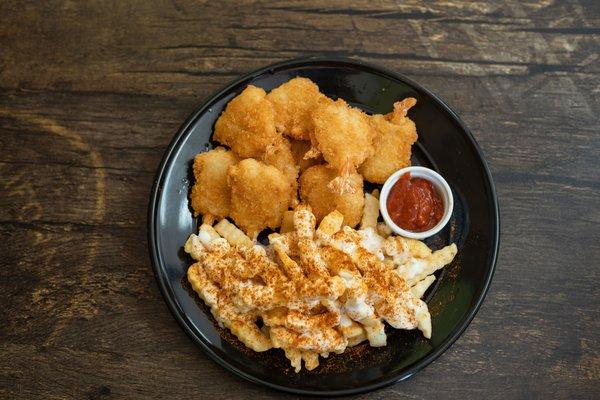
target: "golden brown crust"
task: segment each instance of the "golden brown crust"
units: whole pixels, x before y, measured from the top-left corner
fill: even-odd
[[[283,214],[289,207],[292,195],[289,183],[284,174],[274,167],[251,158],[243,160],[229,169],[229,177],[228,181],[231,187],[231,206],[230,215],[239,227],[251,238],[267,227],[274,229],[280,226]]]
[[[361,220],[364,204],[363,181],[362,176],[356,173],[350,174],[348,178],[349,183],[354,190],[354,193],[347,193],[342,195],[334,193],[328,188],[329,182],[335,178],[337,173],[334,169],[328,167],[324,164],[308,168],[301,176],[299,180],[300,190],[300,194],[302,201],[310,205],[318,223],[326,215],[335,210],[337,210],[344,215],[344,223],[352,227],[356,226]]]
[[[395,117],[393,113],[388,116],[378,115],[371,116],[371,124],[377,133],[377,135],[373,143],[374,150],[374,154],[365,160],[363,164],[360,166],[359,171],[368,182],[383,184],[391,174],[400,169],[410,165],[411,149],[412,144],[417,140],[417,135],[415,123],[407,117]],[[391,118],[396,122],[389,122]]]
[[[409,109],[416,105],[416,98],[409,97],[394,103],[394,109],[390,114],[386,114],[386,118],[391,121],[390,122],[401,125],[403,123],[403,119],[407,117],[407,113]]]
[[[213,139],[228,146],[242,158],[258,157],[266,150],[268,146],[276,144],[281,138],[281,134],[276,131],[275,126],[273,108],[270,102],[266,100],[266,94],[263,89],[249,85],[242,93],[230,101],[216,123]]]
[[[194,211],[194,215],[202,214],[224,219],[229,213],[230,207],[230,189],[227,178],[229,167],[238,163],[239,159],[234,153],[222,147],[218,147],[211,151],[198,154],[194,159],[193,170],[195,181],[190,194],[191,205]]]
[[[285,176],[290,186],[293,196],[297,196],[297,188],[298,184],[297,180],[299,171],[298,167],[295,162],[290,143],[286,138],[283,138],[278,144],[268,147],[260,160],[265,163],[273,166],[280,170]]]
[[[278,131],[292,138],[302,140],[308,140],[312,131],[312,113],[319,99],[323,97],[319,90],[318,86],[309,79],[301,77],[297,77],[274,89],[266,96],[273,106],[275,117],[275,124]]]
[[[298,140],[291,139],[290,141],[292,154],[293,154],[295,164],[299,167],[299,172],[303,172],[303,171],[312,166],[324,163],[323,157],[319,156],[315,158],[305,158],[306,153],[310,150],[312,146],[310,141]]]
[[[328,99],[320,102],[313,114],[314,131],[311,137],[312,145],[322,153],[324,158],[331,166],[339,171],[351,164],[354,170],[368,157],[374,153],[372,143],[375,136],[375,132],[370,124],[368,115],[356,108],[350,107],[342,98],[335,101]]]

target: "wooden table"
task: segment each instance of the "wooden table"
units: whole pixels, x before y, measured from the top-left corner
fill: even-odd
[[[111,398],[278,398],[284,395],[242,381],[214,363],[188,339],[167,310],[153,277],[146,242],[146,206],[156,167],[177,128],[204,98],[241,74],[273,62],[308,55],[343,55],[378,63],[417,80],[447,100],[471,127],[490,164],[499,194],[502,219],[502,247],[493,286],[480,312],[463,336],[441,358],[410,380],[359,398],[564,399],[600,398],[600,292],[598,288],[600,248],[600,121],[600,4],[596,1],[490,2],[330,2],[211,2],[145,1],[38,2],[2,1],[0,7],[0,398],[100,399]]]

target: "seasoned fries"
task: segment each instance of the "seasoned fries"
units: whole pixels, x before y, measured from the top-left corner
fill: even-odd
[[[386,345],[385,322],[397,329],[419,329],[427,339],[431,336],[431,321],[427,306],[420,298],[435,278],[432,273],[451,261],[456,253],[455,244],[434,252],[423,246],[399,237],[381,238],[370,228],[357,231],[343,224],[343,215],[336,210],[324,217],[319,226],[315,229],[315,217],[308,206],[300,205],[293,214],[294,231],[283,234],[273,233],[269,238],[274,251],[271,256],[262,245],[254,244],[227,220],[220,221],[214,228],[203,224],[198,236],[192,234],[184,249],[198,261],[189,268],[188,277],[194,289],[211,308],[213,315],[246,345],[256,351],[262,351],[272,348],[281,348],[296,371],[300,371],[303,360],[305,369],[314,369],[319,365],[318,355],[325,357],[332,352],[341,353],[348,347],[367,340],[371,346],[377,347]],[[266,329],[260,330],[256,323],[260,317]],[[292,242],[299,253],[292,251]]]
[[[238,228],[233,224],[227,220],[223,219],[217,223],[214,227],[215,231],[224,238],[232,245],[242,247],[249,247],[253,246],[252,240],[247,236]]]
[[[377,224],[377,220],[379,216],[379,202],[377,198],[369,193],[365,193],[364,205],[364,209],[360,227],[362,229],[372,228],[376,228]]]

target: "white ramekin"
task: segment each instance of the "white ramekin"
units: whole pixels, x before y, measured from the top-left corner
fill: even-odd
[[[453,197],[451,189],[445,179],[438,173],[428,168],[417,166],[410,166],[397,171],[390,176],[384,184],[381,190],[379,204],[380,202],[380,211],[386,224],[397,234],[401,236],[416,239],[423,239],[434,235],[442,229],[448,222],[451,216],[453,208]],[[387,200],[390,190],[404,173],[410,173],[412,178],[422,178],[431,182],[434,187],[442,197],[444,205],[444,213],[439,223],[431,229],[423,232],[414,232],[403,229],[394,223],[389,214],[387,208]]]

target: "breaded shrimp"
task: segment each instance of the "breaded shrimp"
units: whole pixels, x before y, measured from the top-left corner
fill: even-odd
[[[300,186],[300,193],[302,201],[310,205],[318,223],[321,219],[332,211],[337,210],[344,215],[344,223],[352,227],[356,226],[360,221],[362,217],[364,204],[363,183],[362,176],[354,172],[348,176],[348,183],[354,189],[353,191],[342,195],[332,192],[328,187],[329,182],[336,177],[337,173],[335,169],[330,168],[325,164],[310,167],[302,173],[299,180]]]
[[[270,102],[266,100],[266,94],[263,89],[249,85],[242,93],[230,101],[216,123],[213,139],[228,146],[238,155],[243,158],[252,157],[259,157],[269,145],[275,145],[281,138],[281,134],[276,131],[275,126],[273,108]]]
[[[408,121],[412,122],[407,116],[408,110],[416,104],[417,100],[411,97],[408,97],[399,102],[395,102],[393,111],[385,115],[385,116],[389,121],[398,125],[402,125]]]
[[[230,198],[231,194],[227,179],[229,167],[238,163],[239,159],[234,153],[222,147],[218,147],[213,150],[199,154],[195,157],[193,165],[193,170],[195,181],[191,191],[191,204],[194,211],[194,215],[203,214],[209,214],[217,218],[224,218],[229,214],[230,208]]]
[[[278,131],[292,138],[302,140],[308,140],[312,131],[312,112],[320,98],[325,97],[320,92],[318,86],[309,79],[301,77],[296,77],[274,89],[267,96],[267,100],[269,100],[273,106],[275,117],[275,126]]]
[[[311,166],[320,164],[325,163],[321,155],[315,158],[305,158],[306,153],[311,149],[311,141],[303,141],[290,139],[291,149],[295,163],[298,167],[300,172],[302,172]]]
[[[288,209],[292,195],[289,183],[283,173],[276,168],[254,159],[248,158],[229,168],[228,181],[231,187],[231,203],[230,216],[241,229],[253,239],[260,231],[268,227],[274,229],[280,226],[284,211]]]
[[[329,188],[340,194],[348,193],[352,188],[349,178],[356,170],[374,151],[372,143],[376,133],[369,121],[369,117],[359,109],[351,107],[343,100],[332,101],[328,99],[320,102],[318,106],[313,113],[314,130],[311,139],[312,144],[323,156],[329,165],[337,171],[337,175],[330,183]]]
[[[297,181],[299,170],[292,153],[290,142],[284,137],[277,145],[269,146],[261,158],[261,161],[278,169],[283,173],[288,181],[294,197],[297,197]]]
[[[364,163],[360,166],[359,171],[368,182],[383,184],[388,177],[397,170],[410,165],[411,149],[412,144],[417,140],[416,125],[406,115],[407,110],[415,104],[415,98],[408,98],[400,102],[395,103],[395,111],[385,116],[381,115],[375,115],[371,117],[371,123],[377,134],[373,144],[375,151],[373,155],[366,159]]]

